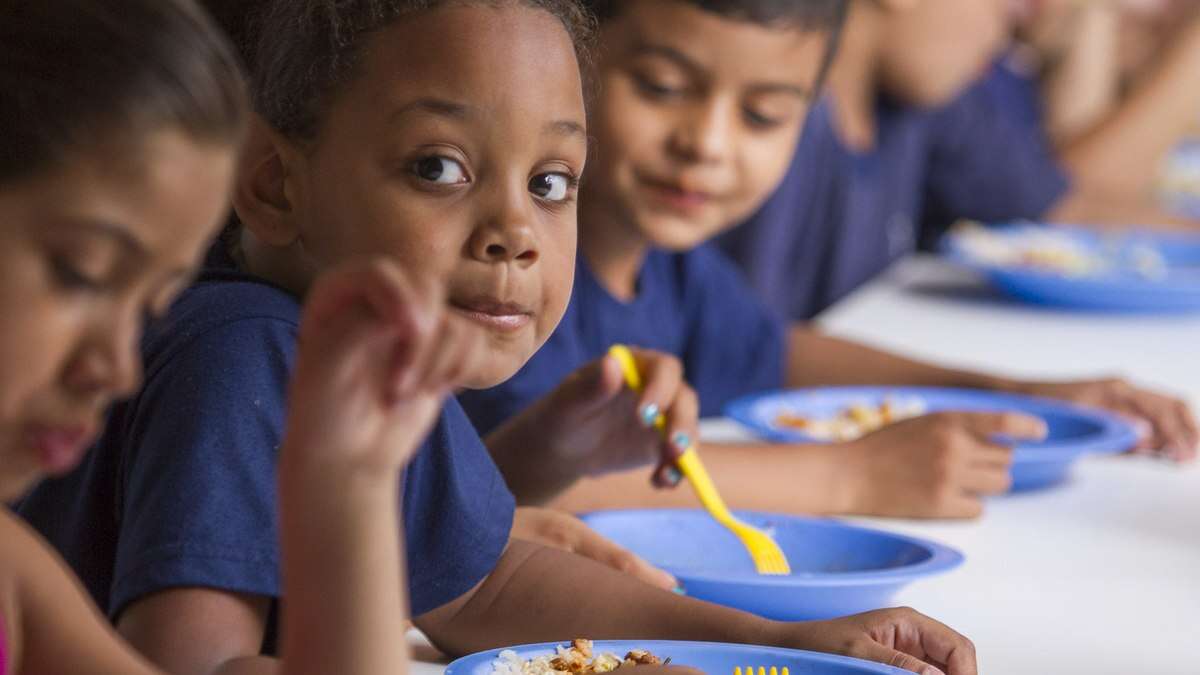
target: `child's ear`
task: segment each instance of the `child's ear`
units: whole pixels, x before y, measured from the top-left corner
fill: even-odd
[[[286,140],[259,116],[254,114],[248,137],[239,160],[238,175],[233,197],[233,204],[241,223],[266,245],[283,248],[290,246],[300,237],[300,229],[293,203],[289,198],[289,182],[294,179],[289,170],[289,160],[293,156]]]

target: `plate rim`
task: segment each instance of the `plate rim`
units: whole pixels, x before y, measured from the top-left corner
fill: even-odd
[[[952,571],[964,563],[967,557],[956,548],[933,540],[847,522],[837,518],[828,518],[748,510],[734,510],[734,515],[756,519],[784,519],[803,522],[808,525],[849,530],[885,537],[922,548],[930,553],[929,558],[910,565],[879,570],[840,572],[817,572],[801,575],[760,575],[754,572],[709,574],[686,571],[668,566],[661,567],[678,579],[686,587],[688,581],[744,586],[818,589],[822,588],[890,586],[898,585]],[[647,513],[663,515],[683,515],[709,518],[707,512],[699,508],[606,509],[588,512],[578,515],[590,527],[593,519],[619,514],[632,515]]]
[[[819,664],[835,665],[854,665],[870,669],[865,672],[889,674],[903,674],[907,671],[880,663],[839,655],[813,651],[761,645],[706,641],[617,639],[598,639],[593,641],[601,649],[603,644],[627,644],[646,649],[656,654],[662,652],[652,647],[670,647],[674,645],[708,648],[726,648],[730,647],[760,650],[767,654],[785,654],[790,655],[801,654]],[[478,663],[489,663],[497,659],[501,651],[511,650],[519,652],[534,650],[550,650],[557,646],[570,644],[571,639],[552,642],[530,643],[480,651],[454,659],[446,666],[445,675],[467,675],[468,668],[472,668]]]

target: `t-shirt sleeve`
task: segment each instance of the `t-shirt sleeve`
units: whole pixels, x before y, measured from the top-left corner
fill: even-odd
[[[284,423],[286,386],[295,343],[295,324],[273,318],[244,318],[211,328],[184,343],[148,376],[126,431],[127,449],[121,469],[120,532],[115,558],[110,613],[114,617],[131,602],[152,593],[176,587],[199,586],[257,595],[278,596],[280,588],[276,509],[275,459]]]
[[[760,301],[733,264],[723,254],[707,245],[683,256],[684,300],[689,332],[683,360],[687,379],[700,396],[701,416],[721,415],[727,403],[740,396],[781,387],[784,380],[786,340],[786,324]]]
[[[1070,190],[1069,176],[1057,160],[1044,134],[1017,119],[987,82],[981,82],[937,114],[933,124],[933,137],[926,189],[927,204],[925,222],[939,231],[959,218],[996,222],[1040,218]]]
[[[455,399],[449,398],[434,432],[406,470],[404,479],[403,510],[406,533],[411,613],[417,616],[442,606],[466,593],[493,571],[506,546],[511,529],[515,503],[512,495],[473,426]]]

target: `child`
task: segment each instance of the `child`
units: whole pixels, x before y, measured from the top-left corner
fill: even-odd
[[[830,97],[813,113],[787,175],[771,199],[743,225],[723,236],[720,243],[771,308],[794,320],[808,320],[884,270],[891,263],[940,235],[948,225],[961,218],[998,222],[1029,219],[1099,224],[1164,223],[1175,220],[1141,198],[1114,200],[1102,177],[1088,173],[1095,167],[1063,163],[1042,133],[1030,133],[1028,122],[1015,118],[997,74],[972,85],[1004,46],[1007,27],[1004,3],[997,0],[922,0],[911,8],[887,7],[880,3],[854,3],[844,44],[830,78]],[[814,180],[810,166],[826,167]]]
[[[0,7],[0,118],[6,134],[0,146],[0,308],[6,318],[0,342],[0,501],[13,501],[44,476],[65,474],[79,462],[109,402],[136,389],[141,369],[136,345],[144,315],[163,313],[186,281],[225,211],[244,119],[242,86],[234,58],[220,36],[191,3],[178,0],[60,0],[52,2],[9,2]],[[395,472],[415,447],[446,389],[456,383],[453,370],[434,370],[398,389],[395,377],[412,373],[413,350],[469,366],[480,354],[477,330],[460,322],[435,331],[442,305],[414,292],[391,263],[345,268],[317,284],[302,332],[305,343],[290,396],[295,414],[281,452],[282,533],[289,590],[282,669],[285,673],[405,673],[409,662],[404,645],[391,638],[403,627],[405,594],[397,529]],[[0,512],[0,673],[144,674],[161,673],[114,633],[65,567],[41,540],[6,510]],[[389,369],[377,366],[384,353],[398,357]],[[321,426],[305,425],[320,412]]]
[[[470,386],[494,386],[513,374],[552,331],[567,303],[575,246],[574,186],[587,154],[584,97],[573,38],[587,29],[577,5],[563,0],[341,2],[276,0],[265,15],[255,56],[254,99],[260,117],[243,158],[234,201],[241,225],[210,258],[210,268],[147,339],[148,379],[139,396],[116,411],[94,461],[64,483],[41,487],[24,509],[56,541],[137,648],[176,671],[213,672],[272,651],[270,620],[280,594],[270,473],[278,442],[298,304],[318,271],[364,253],[382,253],[416,278],[440,280],[451,313],[485,328],[488,362],[463,376]],[[462,409],[452,400],[402,478],[413,621],[446,653],[456,654],[508,644],[583,637],[670,638],[765,643],[849,653],[923,672],[975,673],[973,650],[964,637],[909,610],[889,610],[831,622],[782,625],[659,590],[580,557],[508,538],[513,499]],[[51,520],[51,504],[70,513]],[[540,471],[533,457],[525,470]]]
[[[725,3],[627,1],[596,3],[603,19],[597,77],[603,91],[592,112],[599,158],[591,163],[581,198],[580,249],[572,304],[554,336],[514,378],[492,390],[463,392],[458,397],[481,430],[522,503],[553,499],[555,494],[524,487],[520,470],[509,469],[507,447],[537,448],[547,473],[588,477],[553,503],[571,510],[694,503],[681,491],[655,491],[633,472],[599,478],[616,467],[579,460],[579,444],[555,447],[543,441],[562,425],[583,426],[579,418],[564,413],[563,401],[589,390],[606,390],[616,367],[604,354],[610,344],[623,342],[674,354],[698,396],[701,415],[716,415],[733,396],[781,386],[868,383],[955,386],[1020,391],[1093,402],[1151,417],[1159,424],[1150,442],[1192,451],[1196,427],[1180,403],[1120,383],[1027,383],[919,364],[775,321],[743,284],[728,262],[702,242],[737,222],[764,200],[784,169],[808,100],[800,93],[815,91],[820,53],[801,66],[802,40],[775,16],[734,15]],[[818,446],[704,446],[704,458],[731,503],[743,508],[926,517],[966,517],[980,514],[983,495],[1003,492],[1009,485],[1010,450],[991,440],[996,433],[1032,438],[1042,433],[1041,423],[1028,417],[976,414],[929,416],[900,423],[853,442]],[[696,415],[694,395],[685,388],[642,398],[651,419],[661,409],[673,408],[681,419]],[[690,434],[673,423],[675,453],[687,446]],[[778,7],[777,3],[740,3],[737,7]],[[652,461],[656,448],[646,446],[641,462]],[[550,394],[576,368],[582,369]]]

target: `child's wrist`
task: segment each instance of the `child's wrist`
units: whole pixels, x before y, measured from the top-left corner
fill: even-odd
[[[390,491],[396,487],[400,471],[398,467],[383,466],[360,461],[328,451],[310,452],[301,445],[285,442],[281,448],[277,466],[278,480],[283,484],[318,488],[325,490],[345,490],[367,494]]]

